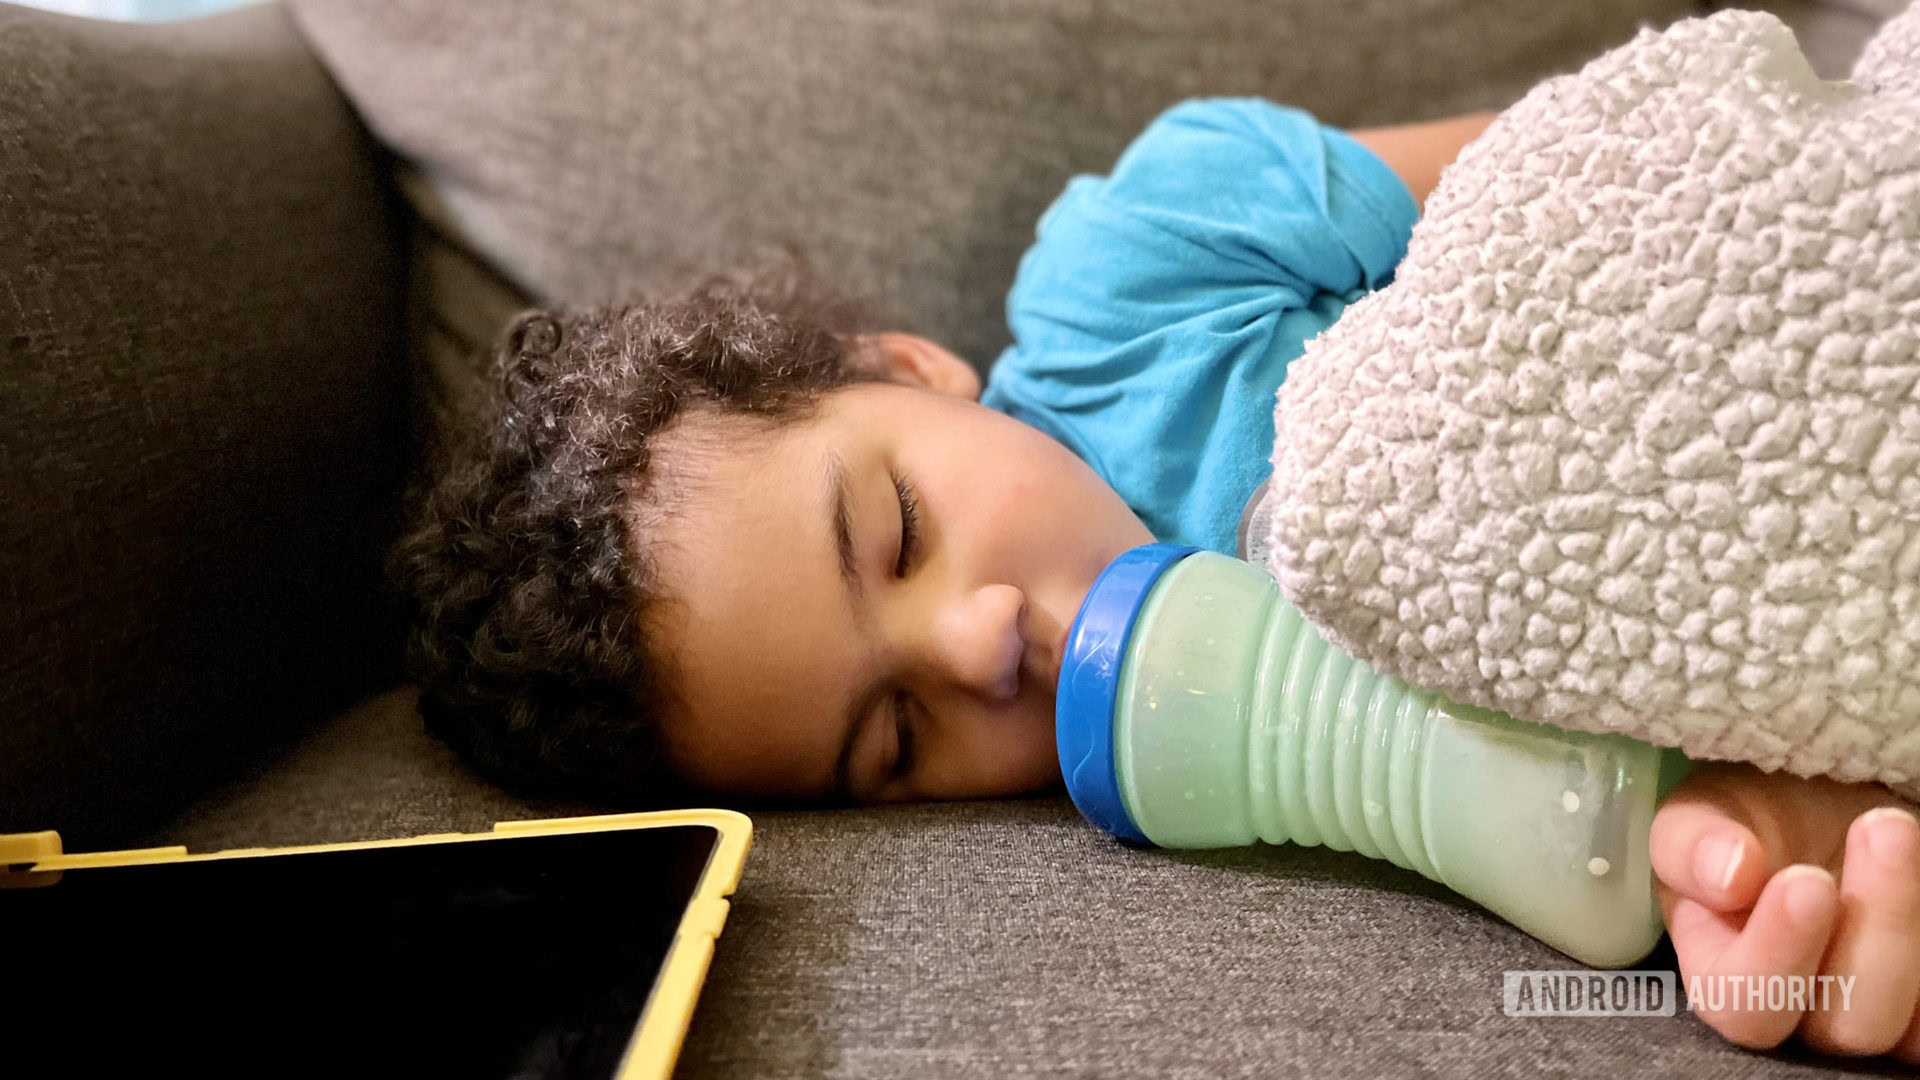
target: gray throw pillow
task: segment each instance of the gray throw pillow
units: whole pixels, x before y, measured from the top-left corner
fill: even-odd
[[[1074,173],[1107,170],[1128,141],[1163,109],[1193,95],[1263,95],[1347,126],[1394,123],[1510,103],[1542,76],[1577,65],[1648,21],[1663,23],[1692,9],[1684,0],[1543,4],[1533,0],[1377,0],[1354,4],[1260,0],[1183,4],[1070,0],[735,0],[725,3],[607,0],[290,0],[299,25],[373,131],[401,156],[402,187],[425,223],[416,254],[416,335],[425,339],[445,397],[458,397],[459,349],[486,343],[512,308],[528,299],[593,302],[682,269],[715,267],[754,249],[784,242],[809,254],[829,279],[871,300],[902,329],[930,336],[984,369],[1009,342],[1003,299],[1040,215]]]

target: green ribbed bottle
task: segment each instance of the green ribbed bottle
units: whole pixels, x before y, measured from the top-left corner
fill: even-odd
[[[1173,849],[1293,843],[1356,851],[1413,870],[1470,898],[1570,956],[1596,967],[1626,966],[1643,958],[1659,940],[1662,929],[1648,856],[1648,833],[1657,799],[1689,767],[1684,757],[1623,736],[1574,732],[1456,703],[1383,674],[1328,643],[1257,566],[1212,552],[1148,544],[1123,557],[1097,582],[1069,636],[1058,715],[1063,770],[1077,805],[1119,836]],[[1106,752],[1087,750],[1106,726]],[[1132,575],[1115,571],[1136,555]]]

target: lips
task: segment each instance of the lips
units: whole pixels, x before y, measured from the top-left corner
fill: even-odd
[[[1033,669],[1037,677],[1043,677],[1048,693],[1057,693],[1059,678],[1063,663],[1067,635],[1064,627],[1060,634],[1052,639],[1050,652],[1042,653],[1036,649],[1033,658]]]
[[[1063,629],[1057,637],[1051,639],[1051,651],[1046,650],[1043,645],[1049,640],[1042,629],[1028,639],[1028,646],[1023,656],[1023,669],[1026,677],[1036,682],[1041,682],[1049,693],[1057,692],[1059,676],[1063,662],[1067,631]]]

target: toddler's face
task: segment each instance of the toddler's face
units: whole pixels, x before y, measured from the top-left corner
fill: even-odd
[[[680,770],[709,788],[736,793],[870,802],[1005,795],[1045,789],[1060,782],[1052,725],[1063,638],[1094,579],[1113,557],[1154,538],[1115,492],[1068,448],[1028,425],[979,405],[980,381],[965,362],[923,338],[887,333],[876,338],[897,382],[857,385],[829,394],[817,417],[770,433],[700,414],[663,433],[656,461],[684,460],[686,482],[646,527],[669,603],[651,619],[651,633],[666,644],[689,715],[672,719],[668,732]]]

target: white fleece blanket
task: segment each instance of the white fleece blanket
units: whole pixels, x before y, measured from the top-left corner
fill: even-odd
[[[1338,645],[1409,682],[1526,719],[1627,734],[1706,758],[1892,785],[1915,795],[1920,782],[1920,7],[1886,24],[1846,82],[1820,80],[1773,15],[1729,10],[1640,35],[1576,73],[1546,81],[1501,116],[1443,175],[1392,284],[1355,304],[1296,361],[1279,393],[1264,561],[1287,595]]]

